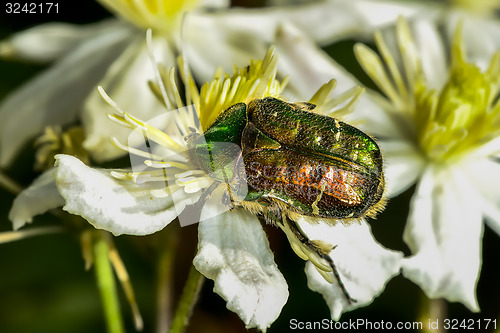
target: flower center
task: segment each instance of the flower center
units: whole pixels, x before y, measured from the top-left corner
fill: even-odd
[[[34,142],[37,149],[35,159],[35,170],[47,170],[53,167],[55,161],[54,156],[58,154],[65,154],[74,156],[78,158],[86,164],[89,164],[89,157],[88,152],[84,149],[82,144],[84,139],[84,135],[83,128],[79,127],[73,127],[63,132],[61,128],[57,126],[50,126],[45,128],[44,133]]]
[[[243,68],[235,68],[232,76],[226,74],[222,75],[221,70],[216,73],[212,81],[206,83],[201,87],[200,94],[200,103],[196,106],[199,113],[201,126],[204,131],[209,127],[222,112],[231,106],[241,102],[247,103],[256,98],[273,97],[278,97],[282,92],[287,83],[287,79],[280,81],[276,79],[277,67],[277,57],[275,49],[271,48],[268,52],[263,60],[251,61],[250,65]]]
[[[452,47],[452,59],[449,77],[440,92],[426,88],[422,82],[417,83],[415,91],[415,120],[418,138],[421,148],[430,159],[437,160],[442,160],[454,157],[459,157],[462,153],[467,152],[494,138],[499,133],[498,124],[494,124],[500,110],[497,101],[499,89],[498,55],[493,58],[489,69],[483,73],[476,65],[464,61],[464,48],[461,39],[461,26],[456,32]]]
[[[473,0],[451,0],[451,3],[459,7],[461,7],[465,10],[479,13],[484,14],[490,14],[500,7],[499,6],[498,0],[479,0],[481,1]]]
[[[218,72],[212,81],[205,83],[199,91],[194,80],[182,57],[178,57],[180,75],[183,85],[185,96],[181,97],[174,66],[166,73],[155,64],[159,81],[152,83],[152,91],[160,98],[171,113],[166,113],[167,120],[161,116],[145,122],[119,109],[116,105],[101,89],[101,93],[108,103],[116,108],[117,114],[109,115],[109,119],[134,130],[129,138],[129,142],[141,142],[137,138],[145,140],[138,148],[124,144],[115,139],[113,141],[117,147],[143,159],[135,172],[113,172],[114,177],[122,179],[130,179],[141,182],[152,182],[163,181],[168,182],[170,191],[183,188],[186,193],[200,193],[201,189],[208,187],[213,181],[197,165],[191,158],[187,142],[191,137],[202,135],[222,112],[231,106],[241,102],[247,103],[253,99],[279,95],[287,82],[276,81],[277,55],[275,49],[271,48],[264,59],[254,62],[243,68],[235,68],[232,76]],[[144,169],[143,164],[149,168]]]
[[[151,28],[164,33],[168,33],[179,28],[183,13],[193,9],[197,4],[199,0],[145,0],[141,1],[131,0],[98,0],[106,7],[128,21],[141,28]]]
[[[461,157],[465,153],[477,148],[500,135],[500,105],[497,100],[500,89],[500,52],[494,55],[487,70],[483,72],[475,65],[467,62],[462,38],[462,24],[458,24],[451,46],[451,62],[448,74],[448,79],[439,90],[431,88],[431,84],[426,79],[422,64],[408,24],[404,19],[399,19],[397,26],[398,45],[404,67],[403,74],[397,65],[396,58],[388,47],[381,34],[376,34],[377,45],[382,55],[382,59],[367,47],[361,44],[356,45],[356,56],[368,75],[375,81],[390,103],[388,111],[405,117],[410,129],[405,132],[421,149],[428,159],[435,161],[444,161]]]

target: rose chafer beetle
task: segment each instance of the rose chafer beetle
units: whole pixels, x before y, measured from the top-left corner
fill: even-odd
[[[383,164],[380,149],[372,138],[354,127],[330,117],[313,112],[315,105],[308,103],[289,103],[271,97],[237,104],[224,111],[202,135],[196,134],[187,137],[191,158],[195,164],[219,183],[237,179],[236,186],[231,186],[231,200],[237,205],[264,216],[266,220],[281,227],[287,226],[302,244],[328,262],[344,294],[349,302],[353,301],[341,281],[332,259],[328,254],[333,247],[310,241],[294,221],[300,216],[307,216],[328,219],[333,223],[337,220],[347,221],[366,216],[373,217],[384,205],[383,194],[384,188]],[[222,149],[216,150],[219,143],[231,143]],[[246,191],[240,192],[243,182]]]

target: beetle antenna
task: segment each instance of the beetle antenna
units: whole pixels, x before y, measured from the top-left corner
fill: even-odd
[[[179,214],[178,219],[180,221],[190,221],[186,224],[181,224],[181,226],[187,225],[199,222],[201,218],[201,211],[206,201],[209,197],[216,189],[220,184],[220,182],[215,181],[207,188],[203,192],[198,200],[194,203],[187,205],[186,206],[183,211]]]
[[[349,304],[350,305],[357,302],[357,300],[352,298],[347,290],[347,289],[343,283],[339,273],[333,260],[328,254],[321,251],[317,251],[317,252],[319,256],[327,261],[331,267],[334,275],[338,282],[341,289]]]

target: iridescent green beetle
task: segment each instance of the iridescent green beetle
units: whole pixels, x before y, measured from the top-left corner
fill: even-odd
[[[383,195],[384,189],[383,163],[380,150],[374,140],[356,128],[330,117],[314,113],[315,105],[308,103],[288,103],[275,98],[268,98],[252,100],[248,105],[241,103],[234,105],[223,112],[202,136],[194,135],[187,138],[193,162],[220,183],[239,177],[238,161],[243,163],[247,190],[244,197],[237,204],[255,213],[262,214],[271,224],[286,225],[302,243],[329,263],[348,301],[352,301],[341,281],[332,259],[327,255],[331,248],[325,248],[311,241],[307,237],[293,221],[301,215],[331,219],[347,220],[368,216],[373,217],[384,205]],[[220,142],[233,144],[214,155],[215,148]],[[238,186],[233,186],[234,198],[238,198]]]

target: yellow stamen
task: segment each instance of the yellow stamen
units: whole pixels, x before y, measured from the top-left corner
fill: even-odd
[[[451,45],[451,57],[448,80],[440,90],[431,89],[424,75],[419,54],[408,24],[404,19],[400,18],[397,24],[397,40],[403,66],[404,73],[396,66],[395,55],[391,53],[380,33],[376,33],[376,43],[382,55],[382,58],[363,45],[357,45],[355,50],[358,60],[370,77],[375,81],[392,105],[392,112],[402,113],[408,120],[416,134],[411,138],[416,140],[422,151],[430,160],[443,161],[456,158],[500,135],[499,121],[500,117],[500,107],[496,100],[500,89],[500,54],[495,54],[487,71],[483,72],[475,65],[467,62],[465,58],[465,49],[462,39],[462,23],[458,24]],[[411,137],[412,131],[408,131]]]
[[[202,129],[206,130],[213,122],[222,111],[235,104],[242,102],[247,103],[254,99],[269,96],[279,96],[284,88],[286,81],[281,82],[276,79],[277,54],[273,47],[268,52],[263,60],[259,61],[251,61],[251,65],[243,68],[235,68],[232,77],[226,74],[223,78],[220,72],[216,73],[213,80],[204,84],[201,89],[200,94],[200,101],[197,107],[200,117],[200,121]]]
[[[500,7],[498,0],[450,0],[456,6],[461,7],[465,10],[469,12],[475,12],[482,15],[494,15],[495,11],[499,9]]]
[[[84,133],[82,127],[73,127],[63,132],[61,128],[57,126],[50,126],[45,129],[44,134],[39,137],[35,142],[35,146],[37,147],[35,166],[35,170],[45,170],[53,167],[55,161],[54,156],[58,154],[66,154],[74,156],[78,158],[82,161],[87,164],[89,163],[89,156],[87,151],[83,147]]]

